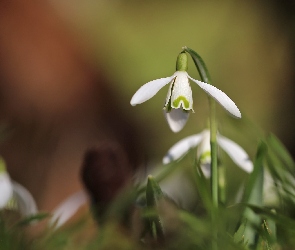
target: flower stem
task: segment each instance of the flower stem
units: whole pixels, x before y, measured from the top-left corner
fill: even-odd
[[[219,164],[218,168],[219,188],[219,202],[222,202],[220,203],[225,204],[226,198],[226,185],[225,178],[226,170],[224,166],[220,166]]]
[[[214,238],[212,242],[212,250],[217,250],[218,248],[217,244],[218,230],[217,214],[218,208],[218,187],[219,187],[217,159],[217,130],[216,113],[215,115],[216,109],[216,105],[215,100],[210,97],[209,96],[210,116],[210,135],[211,157],[211,187],[212,201],[212,205],[213,205],[211,213],[212,219],[212,224],[213,236]]]
[[[216,138],[217,134],[217,125],[215,112],[216,106],[215,100],[210,97],[209,96],[210,112],[210,135],[211,155],[211,186],[212,198],[213,206],[215,210],[218,208],[218,176],[217,157],[217,142]]]
[[[210,135],[211,157],[211,181],[212,207],[211,215],[212,217],[212,224],[213,236],[214,238],[212,242],[212,249],[218,249],[217,243],[218,229],[217,217],[218,207],[218,200],[219,202],[218,194],[219,182],[218,177],[217,154],[217,129],[216,114],[215,116],[216,110],[216,105],[215,100],[210,97],[209,96],[210,116]],[[211,85],[211,81],[210,77],[209,72],[203,60],[198,53],[191,49],[185,46],[182,50],[190,54],[200,75],[202,81]]]

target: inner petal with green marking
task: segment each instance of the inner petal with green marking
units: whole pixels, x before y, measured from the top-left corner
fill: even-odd
[[[167,93],[166,101],[164,107],[165,110],[166,108],[166,112],[170,112],[172,110],[171,99],[171,94],[173,90],[175,79],[174,79],[169,88],[168,95]]]
[[[181,105],[182,103],[182,108],[185,109],[189,110],[190,108],[190,104],[186,97],[182,96],[178,96],[177,98],[173,100],[172,107],[175,108],[179,108]]]
[[[211,152],[209,151],[205,151],[207,152],[203,152],[200,158],[201,163],[202,162],[205,162],[209,160],[210,162],[211,160]]]

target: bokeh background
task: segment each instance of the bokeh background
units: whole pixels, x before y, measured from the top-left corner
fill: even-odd
[[[195,113],[191,115],[186,127],[177,135],[170,131],[161,112],[168,88],[162,90],[151,100],[135,107],[130,106],[130,98],[140,86],[151,80],[172,75],[175,70],[175,60],[182,47],[187,46],[197,51],[205,60],[214,84],[228,94],[241,110],[243,119],[235,120],[218,107],[219,129],[221,133],[242,145],[253,158],[259,138],[272,131],[284,142],[295,156],[294,73],[294,31],[295,9],[293,1],[229,1],[148,1],[90,0],[86,1],[68,0],[35,1],[5,0],[0,3],[0,107],[2,138],[1,153],[5,160],[11,177],[28,188],[36,199],[41,210],[50,210],[66,197],[81,188],[80,169],[85,151],[90,147],[105,141],[117,141],[126,151],[133,169],[153,162],[159,162],[169,147],[183,137],[199,132],[206,127],[208,112],[207,97],[197,86],[193,86]],[[189,75],[200,80],[192,61],[189,61]]]

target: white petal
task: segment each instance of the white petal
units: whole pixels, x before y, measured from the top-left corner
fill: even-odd
[[[164,157],[163,160],[163,164],[167,164],[182,157],[185,154],[192,148],[196,147],[200,142],[202,138],[202,133],[194,135],[190,136],[189,136],[181,140],[175,144],[169,149],[167,153]]]
[[[172,75],[174,76],[163,78],[157,79],[149,82],[140,87],[137,91],[133,96],[130,103],[133,106],[140,104],[148,100],[154,96],[159,90],[170,82],[172,81],[172,79],[176,76]]]
[[[2,172],[0,175],[0,209],[3,209],[11,198],[12,198],[13,191],[11,181],[9,175],[6,173],[8,172]]]
[[[202,139],[197,149],[197,158],[200,162],[202,171],[205,177],[208,178],[211,176],[211,154],[210,135],[210,130],[206,129],[202,131]]]
[[[186,110],[192,110],[193,101],[192,96],[192,91],[189,82],[188,78],[188,74],[185,72],[179,71],[174,74],[176,77],[174,81],[174,85],[172,91],[171,100],[171,104],[172,108],[181,108],[181,107]],[[178,99],[178,104],[177,102]]]
[[[187,121],[189,116],[189,112],[185,112],[181,109],[173,109],[169,112],[164,111],[164,114],[168,123],[169,126],[174,133],[178,132],[183,128]]]
[[[225,137],[218,135],[217,138],[218,143],[220,147],[224,150],[237,165],[245,171],[249,173],[253,171],[253,164],[248,155],[239,145]]]
[[[13,188],[13,196],[17,203],[17,207],[20,212],[23,216],[28,216],[36,214],[38,211],[36,203],[30,192],[24,187],[18,183],[14,181],[12,182]]]
[[[241,118],[241,114],[239,110],[233,101],[223,92],[217,88],[211,85],[194,79],[189,76],[188,77],[202,88],[205,92],[211,96],[222,106],[230,113],[234,116],[238,118]]]
[[[53,215],[50,220],[49,225],[54,225],[56,229],[61,226],[78,211],[79,208],[86,203],[88,198],[86,193],[82,190],[74,194],[69,197],[58,206],[52,213]]]
[[[206,179],[210,178],[211,174],[211,160],[210,158],[210,163],[201,164],[201,168],[204,175]]]

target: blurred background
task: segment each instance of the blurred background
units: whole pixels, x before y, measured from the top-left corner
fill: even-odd
[[[202,131],[207,124],[208,108],[206,95],[196,86],[192,85],[194,96],[194,112],[183,130],[178,135],[170,131],[163,115],[162,110],[168,88],[162,90],[151,100],[135,107],[130,106],[130,98],[140,86],[151,80],[172,75],[175,70],[175,60],[182,47],[187,46],[198,52],[205,60],[215,86],[226,92],[242,111],[242,120],[235,120],[218,106],[219,129],[222,134],[232,139],[244,147],[252,158],[255,153],[258,139],[271,131],[277,135],[295,156],[295,145],[294,86],[295,82],[294,65],[294,31],[295,7],[293,1],[201,1],[148,1],[90,0],[86,1],[68,0],[33,1],[5,0],[0,2],[0,106],[2,138],[1,153],[6,161],[11,177],[30,189],[41,210],[50,210],[66,197],[81,188],[80,173],[84,153],[87,149],[104,141],[114,141],[119,143],[127,153],[131,167],[136,168],[150,162],[160,162],[166,151],[181,138]],[[193,78],[200,79],[191,59],[188,72]]]

